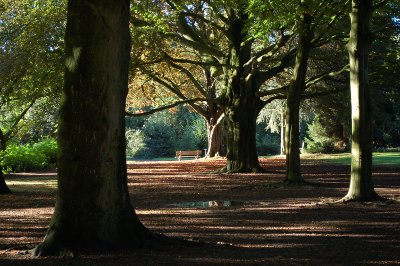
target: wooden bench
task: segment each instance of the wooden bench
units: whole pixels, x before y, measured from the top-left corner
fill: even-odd
[[[202,154],[202,151],[200,150],[193,150],[191,151],[176,151],[176,157],[179,160],[181,160],[181,158],[192,158],[192,157],[196,159],[200,158]]]

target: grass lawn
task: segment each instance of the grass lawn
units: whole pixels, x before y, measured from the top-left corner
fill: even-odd
[[[330,164],[338,164],[349,165],[351,161],[351,153],[343,153],[341,154],[303,154],[302,159],[319,161]],[[400,165],[400,152],[374,152],[373,155],[373,165]]]

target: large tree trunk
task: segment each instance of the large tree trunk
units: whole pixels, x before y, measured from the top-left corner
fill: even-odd
[[[238,98],[236,104],[226,110],[225,115],[225,119],[228,130],[227,135],[227,144],[226,142],[227,150],[227,161],[226,170],[229,172],[259,172],[263,171],[259,164],[256,146],[256,119],[260,110],[258,107],[257,99],[246,99]],[[249,104],[248,100],[255,101]]]
[[[33,255],[57,255],[82,248],[87,249],[131,247],[142,246],[150,239],[151,234],[139,221],[131,204],[128,192],[125,153],[125,98],[127,93],[130,44],[129,26],[129,0],[70,0],[68,4],[68,18],[66,34],[66,65],[64,91],[64,101],[60,114],[60,121],[58,141],[59,146],[58,169],[58,193],[54,213],[47,233],[43,243],[36,247]]]
[[[256,95],[260,85],[252,73],[252,66],[245,66],[251,57],[251,42],[246,41],[247,35],[245,28],[245,23],[247,20],[247,15],[244,10],[239,10],[237,16],[231,23],[230,27],[232,47],[231,46],[229,62],[230,67],[224,68],[225,90],[224,96],[222,102],[225,108],[224,112],[225,116],[226,134],[227,162],[225,170],[229,172],[260,172],[262,169],[259,164],[256,146],[256,120],[259,113],[263,106],[261,100]]]
[[[286,122],[286,177],[285,182],[292,184],[300,184],[303,182],[301,174],[299,133],[299,115],[301,96],[305,88],[305,81],[307,70],[307,66],[308,58],[311,47],[310,43],[312,38],[311,25],[312,17],[305,13],[302,16],[299,28],[299,38],[292,83],[289,89],[287,97]]]
[[[207,120],[207,128],[208,148],[206,156],[206,157],[211,158],[209,157],[214,157],[217,155],[223,156],[222,141],[222,126],[220,121],[213,119],[214,120]]]
[[[363,201],[375,200],[380,198],[375,191],[372,180],[372,128],[371,117],[372,119],[370,90],[368,82],[368,55],[372,39],[372,35],[369,28],[369,24],[372,13],[372,0],[352,0],[352,11],[350,14],[351,22],[350,39],[348,45],[350,64],[350,81],[352,114],[352,145],[351,176],[348,194],[341,200],[346,201],[352,200]]]

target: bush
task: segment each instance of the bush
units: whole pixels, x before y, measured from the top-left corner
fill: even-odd
[[[268,134],[261,135],[257,135],[256,142],[257,140],[257,151],[258,155],[262,156],[276,154],[280,154],[280,137],[278,134],[270,133]]]
[[[127,154],[129,157],[144,158],[170,157],[175,156],[175,150],[185,150],[204,149],[207,145],[207,131],[204,119],[197,114],[189,111],[185,108],[179,108],[176,110],[169,110],[156,113],[141,120],[130,119],[126,129],[127,149]]]
[[[143,131],[146,137],[145,142],[148,149],[146,153],[146,157],[158,158],[159,157],[170,157],[174,155],[175,148],[175,144],[178,138],[175,133],[173,128],[168,122],[167,118],[161,116],[154,116],[150,118],[145,122],[143,127]]]
[[[57,143],[56,139],[46,139],[34,144],[33,143],[32,149],[36,151],[45,155],[47,160],[48,164],[52,164],[55,165],[57,161],[57,154],[58,150],[57,147]]]
[[[309,126],[308,129],[308,136],[309,137],[305,138],[306,150],[307,153],[328,153],[333,151],[334,149],[334,141],[329,135],[325,126],[323,125],[318,116],[317,116]]]
[[[1,163],[5,171],[10,172],[19,172],[26,171],[43,170],[54,166],[56,161],[57,153],[57,144],[55,140],[51,139],[47,139],[32,145],[28,144],[24,145],[11,144],[5,149],[7,150],[1,152]]]
[[[147,150],[146,144],[145,141],[145,137],[144,133],[140,130],[138,130],[128,129],[125,134],[126,136],[126,153],[128,157],[140,157],[145,155]]]

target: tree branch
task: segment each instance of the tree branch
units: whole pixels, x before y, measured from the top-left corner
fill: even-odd
[[[278,63],[268,70],[264,71],[259,71],[258,70],[257,75],[259,78],[257,82],[260,84],[262,84],[282,71],[286,68],[291,65],[295,57],[298,48],[294,48],[290,51],[280,59]]]
[[[175,102],[171,104],[155,108],[149,111],[137,113],[132,113],[127,111],[126,110],[125,115],[131,117],[136,117],[148,115],[153,114],[157,112],[175,107],[182,104],[188,104],[197,102],[202,101],[206,101],[209,99],[199,98],[195,98],[191,99],[188,99]]]
[[[214,22],[207,19],[205,17],[198,14],[196,14],[192,12],[183,12],[182,14],[186,16],[188,16],[197,19],[201,20],[206,23],[217,29],[226,35],[227,35],[227,32],[224,27],[223,27],[219,25]]]
[[[261,63],[267,59],[273,56],[280,48],[284,46],[287,42],[293,35],[294,34],[288,35],[281,34],[283,35],[282,36],[280,40],[276,43],[265,48],[257,52],[249,61],[244,64],[244,67],[256,62]]]
[[[12,135],[15,131],[15,129],[18,124],[24,117],[29,110],[34,104],[38,98],[34,98],[30,103],[19,115],[14,121],[14,122],[9,129],[4,135],[4,138],[7,142],[11,137]]]
[[[276,94],[286,94],[287,90],[289,87],[289,85],[288,85],[278,88],[269,90],[261,91],[256,93],[256,96],[261,97],[263,97]]]
[[[333,77],[338,75],[344,72],[349,70],[349,64],[347,64],[340,69],[336,71],[329,71],[316,76],[311,78],[306,81],[305,86],[307,88],[315,84],[328,77]]]
[[[171,57],[171,56],[164,52],[164,54],[167,59],[177,63],[186,63],[201,66],[211,66],[220,67],[229,66],[226,64],[220,64],[219,62],[211,61],[206,62],[200,61],[191,60],[187,59],[175,58]]]
[[[180,42],[180,43],[188,46],[200,53],[206,54],[217,57],[218,58],[224,57],[223,53],[217,49],[208,46],[202,43],[196,42],[178,34],[172,33],[161,33],[164,37],[168,38],[175,39]]]
[[[189,70],[184,67],[173,62],[169,60],[167,60],[167,63],[173,67],[183,72],[190,80],[198,91],[205,97],[209,98],[209,96],[204,89],[202,85],[198,82],[194,76]]]
[[[155,75],[149,71],[145,69],[140,69],[147,75],[148,75],[151,79],[160,84],[166,88],[170,91],[178,96],[179,98],[186,99],[186,98],[181,92],[179,89],[176,88],[178,87],[174,82],[172,85],[166,81],[159,77]]]

